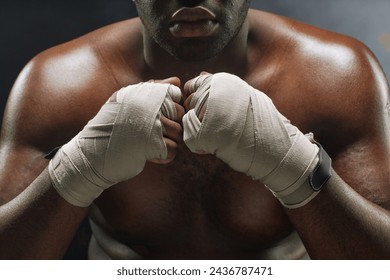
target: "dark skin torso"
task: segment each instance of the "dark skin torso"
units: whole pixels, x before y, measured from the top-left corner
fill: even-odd
[[[20,106],[27,112],[14,122],[21,134],[14,136],[15,142],[28,143],[24,158],[25,166],[31,166],[25,176],[19,179],[16,187],[4,193],[3,199],[8,200],[20,192],[48,163],[41,156],[56,146],[66,143],[94,116],[102,105],[115,91],[124,86],[152,79],[161,79],[177,75],[183,84],[203,70],[211,72],[226,71],[238,75],[249,84],[270,96],[278,110],[304,133],[313,132],[316,138],[325,148],[333,159],[333,167],[342,178],[361,194],[366,194],[366,172],[354,171],[362,163],[356,156],[365,156],[370,165],[374,160],[373,151],[379,154],[383,147],[380,141],[370,145],[370,156],[359,149],[360,143],[354,144],[364,133],[377,133],[377,128],[371,127],[369,122],[362,123],[363,115],[358,109],[362,102],[364,92],[381,86],[377,79],[368,84],[371,78],[356,80],[369,67],[359,55],[352,55],[354,50],[362,47],[354,40],[265,13],[250,11],[250,26],[259,24],[257,17],[262,18],[261,28],[249,31],[247,60],[240,69],[225,69],[223,65],[211,68],[188,69],[188,73],[177,73],[168,66],[156,72],[149,69],[142,57],[142,28],[138,19],[115,24],[43,53],[34,63],[38,79],[34,79],[34,74],[22,82],[35,89],[24,102],[18,97],[12,98],[8,109]],[[142,173],[128,182],[124,182],[107,190],[95,201],[109,226],[107,228],[114,236],[148,258],[259,258],[264,250],[272,247],[295,230],[288,213],[263,185],[240,173],[233,171],[214,156],[193,154],[180,142],[175,160],[168,164],[148,163]],[[390,194],[384,186],[388,179],[382,175],[373,179],[379,188],[373,190],[369,199],[384,206],[389,206]],[[383,101],[363,101],[373,103],[374,108],[382,106]],[[337,48],[345,54],[339,57],[331,52]],[[378,111],[376,119],[383,119]],[[345,83],[346,79],[355,83]]]

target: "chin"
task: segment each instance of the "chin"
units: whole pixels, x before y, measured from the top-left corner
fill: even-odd
[[[211,59],[216,56],[209,56],[211,55],[204,56],[186,55],[173,55],[176,59],[187,62],[201,62],[206,61]]]
[[[222,51],[222,48],[214,47],[216,46],[207,46],[196,44],[191,44],[193,45],[188,45],[177,48],[171,48],[167,49],[168,53],[172,56],[179,60],[183,61],[194,62],[199,62],[206,61],[215,57]]]

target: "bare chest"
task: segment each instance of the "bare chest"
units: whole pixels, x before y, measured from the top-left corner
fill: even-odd
[[[105,219],[113,230],[114,235],[130,246],[142,245],[148,247],[151,252],[172,252],[175,258],[177,253],[182,257],[192,251],[191,258],[196,255],[202,258],[221,255],[225,258],[230,255],[234,258],[238,256],[252,258],[267,248],[272,247],[292,232],[293,228],[283,208],[274,196],[259,182],[255,181],[243,174],[234,171],[214,156],[193,154],[182,143],[174,161],[167,165],[160,165],[147,163],[142,173],[134,178],[109,189],[98,199],[97,203]],[[310,130],[310,114],[305,114],[310,107],[296,99],[293,93],[284,97],[285,103],[281,94],[274,94],[276,106],[280,106],[288,118],[292,118],[297,125]]]
[[[175,252],[196,252],[203,257],[217,254],[236,256],[237,252],[254,255],[265,248],[272,246],[281,239],[291,233],[292,227],[282,207],[269,191],[261,184],[242,174],[235,172],[213,156],[200,156],[192,154],[183,146],[180,150],[174,162],[168,165],[148,164],[140,175],[127,182],[123,183],[108,190],[99,199],[97,203],[105,219],[122,241],[130,245],[141,244],[150,248],[166,252],[175,247]]]

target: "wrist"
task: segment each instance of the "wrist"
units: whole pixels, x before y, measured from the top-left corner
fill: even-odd
[[[274,194],[285,207],[292,209],[301,207],[305,205],[311,201],[322,189],[326,184],[332,175],[331,172],[331,159],[327,153],[320,144],[312,139],[313,143],[318,146],[318,152],[316,156],[310,165],[309,172],[307,173],[305,172],[298,181],[289,187],[282,191],[278,192],[273,192]]]
[[[73,205],[81,207],[87,207],[107,188],[114,183],[111,183],[96,174],[91,168],[90,164],[78,147],[76,137],[62,147],[51,160],[48,168],[53,187],[54,187],[60,196]]]

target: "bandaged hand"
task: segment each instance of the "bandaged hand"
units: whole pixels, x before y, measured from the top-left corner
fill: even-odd
[[[175,142],[179,141],[182,130],[180,123],[184,110],[179,104],[182,97],[180,89],[176,86],[168,83],[157,83],[147,82],[125,87],[115,93],[102,107],[95,117],[70,141],[61,148],[49,164],[49,172],[54,187],[63,198],[73,205],[87,207],[106,189],[115,184],[129,179],[140,173],[143,169],[147,160],[158,162],[165,162],[171,160],[174,156],[174,151]]]
[[[227,73],[212,74],[205,74],[187,82],[185,86],[185,93],[188,97],[185,104],[188,111],[183,118],[184,140],[189,149],[195,153],[208,153],[213,154],[234,169],[264,183],[281,202],[285,207],[294,208],[304,205],[312,199],[330,175],[322,173],[314,179],[315,183],[311,182],[320,162],[320,148],[312,139],[311,134],[305,135],[294,126],[277,110],[268,96],[252,87],[238,77]]]

